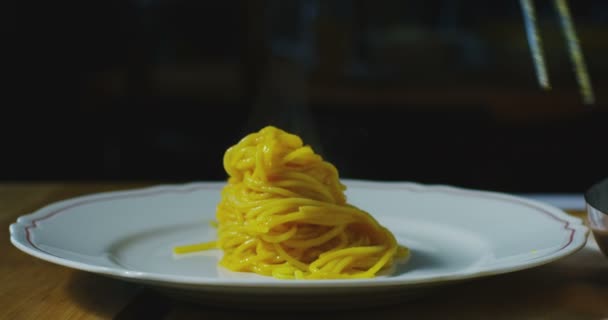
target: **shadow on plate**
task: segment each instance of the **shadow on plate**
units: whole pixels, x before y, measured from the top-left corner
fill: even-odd
[[[389,270],[385,272],[379,273],[379,275],[385,275],[389,277],[394,277],[402,275],[413,270],[431,270],[439,268],[445,265],[445,262],[438,257],[427,252],[416,249],[411,249],[410,256],[406,262],[397,263]]]

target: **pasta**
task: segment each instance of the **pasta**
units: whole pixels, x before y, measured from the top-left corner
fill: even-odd
[[[380,270],[390,267],[398,257],[406,257],[409,253],[407,248],[398,245],[392,233],[380,224],[368,213],[348,204],[344,192],[346,187],[340,182],[337,169],[313,151],[310,146],[305,146],[299,137],[269,125],[258,132],[249,135],[227,150],[224,157],[224,167],[229,176],[216,212],[218,235],[216,242],[175,248],[176,254],[216,247],[225,252],[219,264],[232,271],[251,272],[283,279],[345,279],[374,277]]]

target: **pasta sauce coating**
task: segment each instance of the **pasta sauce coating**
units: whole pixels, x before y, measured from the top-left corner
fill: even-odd
[[[338,170],[302,142],[299,137],[269,125],[258,132],[248,135],[227,150],[224,156],[224,167],[229,176],[226,186],[222,190],[221,200],[217,207],[218,238],[215,245],[224,252],[220,265],[232,271],[250,272],[282,279],[341,279],[374,277],[380,270],[390,267],[398,257],[409,255],[408,249],[398,245],[392,233],[380,224],[368,213],[347,203],[344,192],[346,188],[339,180]]]

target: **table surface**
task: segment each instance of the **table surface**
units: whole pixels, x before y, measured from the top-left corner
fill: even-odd
[[[17,218],[50,203],[75,196],[104,191],[136,188],[151,185],[150,183],[1,183],[0,188],[0,235],[3,239],[0,243],[0,319],[105,319],[109,318],[126,319],[196,319],[203,318],[228,319],[243,317],[285,318],[285,312],[267,310],[255,311],[207,306],[179,300],[138,285],[60,266],[30,256],[15,248],[9,241],[9,227]],[[608,260],[600,252],[591,236],[588,244],[578,252],[564,259],[536,268],[466,282],[437,290],[427,295],[395,305],[365,309],[341,311],[320,311],[290,310],[287,314],[290,319],[334,319],[343,316],[353,319],[369,319],[373,317],[385,319],[400,319],[407,315],[414,318],[485,319],[600,319],[608,317]],[[582,217],[583,212],[569,212]]]

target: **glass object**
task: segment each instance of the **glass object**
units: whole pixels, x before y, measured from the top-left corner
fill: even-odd
[[[585,194],[585,198],[588,215],[589,224],[595,238],[600,248],[607,257],[608,255],[608,177],[592,186]]]

